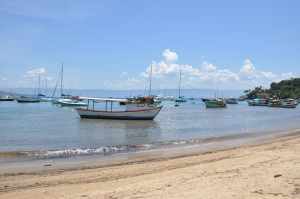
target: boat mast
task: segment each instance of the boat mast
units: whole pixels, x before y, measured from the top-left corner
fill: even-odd
[[[39,72],[38,79],[38,96],[40,93],[40,87],[41,81],[40,74]]]
[[[63,94],[63,75],[64,69],[63,68],[63,64],[62,62],[61,71],[61,76],[60,87],[61,97]]]
[[[178,92],[179,96],[178,96],[180,99],[181,95],[181,74],[182,72],[180,68],[179,70],[179,87]]]
[[[48,81],[46,76],[45,81],[45,95],[47,95],[48,91]]]
[[[149,82],[149,97],[151,95],[152,85],[152,63],[150,69]]]

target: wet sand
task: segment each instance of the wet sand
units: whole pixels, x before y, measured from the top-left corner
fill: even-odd
[[[263,143],[253,145],[245,145],[231,149],[220,149],[202,153],[191,153],[172,157],[152,156],[152,158],[141,156],[126,162],[122,162],[104,166],[81,167],[65,169],[57,167],[50,169],[23,172],[22,168],[7,172],[0,172],[0,198],[10,198],[14,199],[27,198],[130,198],[203,198],[207,199],[252,198],[300,198],[300,132],[282,137],[278,137]],[[51,164],[43,166],[51,167]]]

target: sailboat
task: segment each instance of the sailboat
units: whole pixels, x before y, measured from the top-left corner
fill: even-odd
[[[176,105],[174,106],[178,106],[177,102],[178,103],[183,103],[187,101],[184,97],[185,96],[181,96],[181,81],[182,77],[181,79],[182,73],[181,68],[179,71],[179,81],[178,94],[178,98],[175,99]]]
[[[49,97],[42,93],[41,90],[41,78],[39,74],[38,79],[38,91],[37,98],[39,98],[41,102],[50,102],[54,99],[51,97]],[[47,79],[45,79],[46,81],[46,90],[47,88]]]
[[[53,101],[54,104],[58,104],[62,106],[87,106],[88,104],[84,102],[80,99],[78,97],[70,96],[72,95],[67,95],[63,93],[63,83],[64,67],[62,63],[60,74],[60,98],[57,99]],[[53,97],[56,94],[54,92]],[[55,90],[55,92],[56,91],[56,87]],[[57,85],[56,86],[57,88]]]
[[[35,95],[26,95],[18,96],[16,99],[17,102],[20,103],[37,103],[41,102],[40,97],[39,99],[38,95],[34,94]],[[39,79],[40,81],[40,77],[39,75]]]

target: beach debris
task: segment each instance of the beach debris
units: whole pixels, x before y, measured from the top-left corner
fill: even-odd
[[[278,174],[274,175],[274,178],[277,178],[282,176],[282,174]]]
[[[45,167],[48,167],[53,165],[49,163],[48,164],[44,164]]]

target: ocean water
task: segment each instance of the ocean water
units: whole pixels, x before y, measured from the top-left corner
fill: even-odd
[[[293,109],[286,109],[262,107],[249,107],[244,101],[237,105],[228,105],[228,108],[222,109],[206,109],[200,99],[187,102],[178,107],[174,107],[174,102],[164,102],[164,107],[154,121],[134,121],[100,120],[81,119],[73,108],[56,106],[48,103],[21,104],[14,102],[0,102],[0,152],[21,152],[27,155],[41,158],[48,157],[61,157],[77,155],[123,152],[134,150],[147,150],[161,145],[168,144],[188,143],[197,140],[234,135],[259,134],[291,130],[299,128],[300,116],[300,107]],[[105,93],[100,93],[89,91],[80,93],[75,91],[73,94],[93,96],[100,96],[125,97],[134,93],[112,91]],[[186,90],[186,97],[205,97],[193,91],[189,94]],[[234,93],[228,93],[227,96],[234,96]]]

